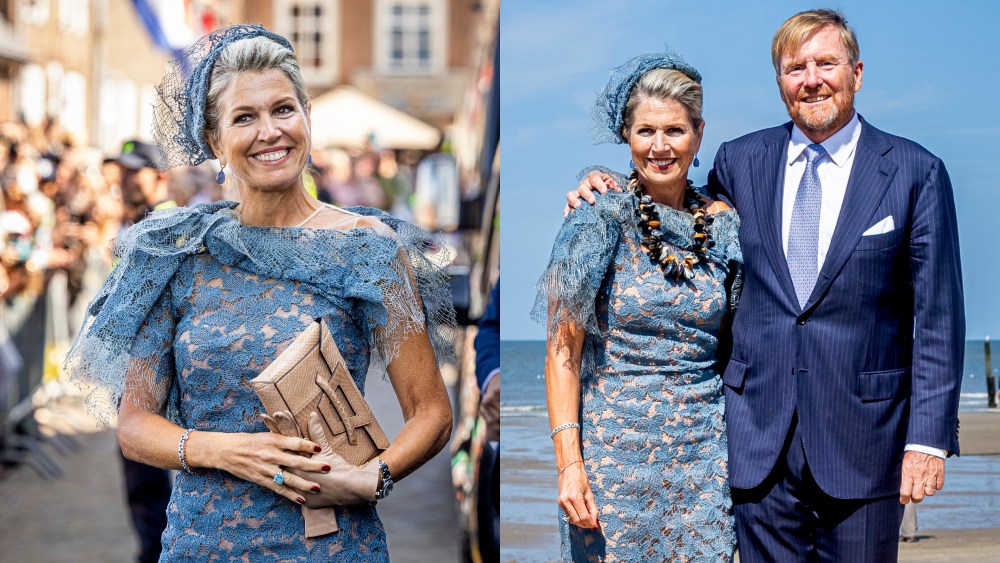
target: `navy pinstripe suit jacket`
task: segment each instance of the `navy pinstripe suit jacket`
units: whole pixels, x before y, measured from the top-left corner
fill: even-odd
[[[818,486],[835,498],[873,498],[898,493],[904,444],[917,443],[958,453],[957,414],[963,365],[965,322],[957,227],[951,183],[942,161],[914,142],[879,131],[862,119],[862,130],[840,217],[814,290],[804,309],[800,311],[783,251],[780,228],[783,180],[791,123],[750,134],[720,146],[709,180],[709,192],[735,206],[741,217],[740,240],[745,262],[743,292],[732,325],[732,352],[724,372],[732,486],[751,489],[762,482],[774,467],[796,410],[807,460]],[[891,214],[896,230],[880,235],[862,236],[863,231]]]

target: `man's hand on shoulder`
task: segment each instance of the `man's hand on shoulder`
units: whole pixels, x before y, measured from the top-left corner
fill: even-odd
[[[934,496],[938,490],[943,489],[945,474],[945,460],[939,457],[918,451],[911,450],[904,453],[902,468],[902,476],[900,488],[900,503],[905,505],[910,502],[919,503],[927,496]]]
[[[566,218],[574,210],[580,207],[584,201],[593,206],[596,202],[596,198],[593,192],[596,191],[601,194],[606,193],[609,189],[614,191],[623,192],[624,188],[617,185],[617,183],[611,175],[597,171],[592,171],[585,177],[580,182],[576,189],[570,191],[566,193],[567,204],[563,212],[563,217]]]
[[[723,201],[719,200],[714,200],[705,207],[706,212],[710,214],[715,214],[719,212],[731,209],[731,207]]]

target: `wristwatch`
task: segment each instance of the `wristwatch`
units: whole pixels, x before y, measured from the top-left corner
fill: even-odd
[[[386,463],[380,459],[378,459],[379,473],[379,483],[375,495],[375,500],[381,500],[385,498],[389,495],[393,488],[394,480]]]

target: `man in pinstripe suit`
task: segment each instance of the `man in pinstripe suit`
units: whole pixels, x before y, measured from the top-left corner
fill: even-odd
[[[839,11],[814,10],[794,15],[778,29],[771,47],[779,90],[793,121],[722,144],[708,181],[711,194],[732,204],[741,215],[740,238],[745,264],[742,294],[732,325],[733,351],[724,371],[732,489],[741,561],[895,561],[903,504],[930,496],[944,486],[945,457],[959,452],[957,415],[963,359],[965,323],[956,216],[949,177],[941,160],[913,142],[877,130],[854,111],[854,94],[861,88],[863,69],[855,34]],[[604,179],[593,174],[581,184],[580,194],[590,200],[589,185],[603,191]]]

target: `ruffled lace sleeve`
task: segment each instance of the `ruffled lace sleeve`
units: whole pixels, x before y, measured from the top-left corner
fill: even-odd
[[[347,210],[378,220],[369,233],[370,242],[356,251],[354,266],[344,289],[346,296],[355,300],[370,336],[370,343],[377,354],[376,359],[383,369],[399,355],[400,344],[413,333],[426,333],[434,350],[439,365],[455,361],[454,345],[456,320],[448,278],[444,268],[451,259],[438,237],[376,209],[356,207]]]
[[[133,352],[146,360],[155,359],[146,375],[163,372],[165,364],[159,363],[165,352],[152,344],[165,331],[163,307],[170,303],[165,290],[186,256],[203,251],[204,240],[208,229],[225,218],[216,213],[236,204],[223,203],[187,208],[177,208],[155,212],[146,219],[131,227],[115,241],[114,256],[118,263],[89,307],[85,321],[66,357],[65,368],[70,380],[89,391],[87,397],[88,412],[106,427],[114,417],[126,383],[126,376],[136,369]],[[159,392],[162,378],[155,378]],[[140,331],[148,331],[148,338],[142,336]],[[155,310],[156,318],[150,316]]]
[[[612,263],[621,237],[621,226],[628,212],[631,196],[615,193],[609,193],[598,197],[596,205],[582,205],[565,221],[556,238],[549,263],[538,282],[538,292],[531,315],[536,322],[543,322],[547,319],[550,336],[558,325],[567,321],[574,322],[591,334],[597,334],[596,300],[609,267]]]
[[[135,336],[128,354],[129,359],[124,379],[125,389],[116,392],[121,396],[127,391],[133,395],[136,406],[144,410],[162,415],[175,422],[180,423],[176,401],[167,401],[173,386],[175,370],[173,347],[175,331],[175,316],[173,306],[172,291],[168,285],[147,315]]]

